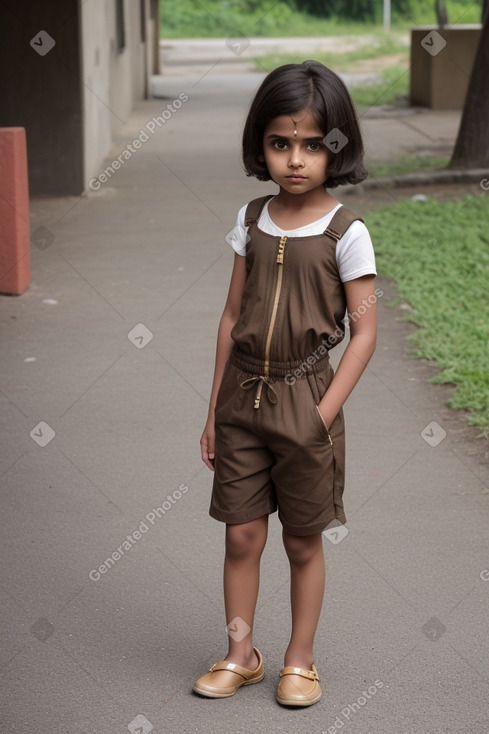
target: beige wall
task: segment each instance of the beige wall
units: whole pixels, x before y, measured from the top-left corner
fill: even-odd
[[[126,47],[118,53],[116,38],[116,0],[86,0],[81,6],[81,31],[83,95],[84,177],[86,191],[90,179],[99,173],[103,160],[110,150],[113,136],[126,121],[135,102],[148,97],[150,70],[148,63],[149,53],[147,45],[153,43],[150,31],[150,0],[144,0],[145,8],[147,46],[141,40],[140,0],[124,0],[125,35]]]

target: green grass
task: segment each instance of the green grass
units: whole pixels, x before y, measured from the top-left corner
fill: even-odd
[[[381,16],[381,3],[379,3],[379,18],[377,24],[366,24],[355,22],[349,22],[334,17],[326,18],[318,18],[293,10],[285,1],[265,0],[261,3],[255,2],[255,10],[250,11],[246,4],[235,0],[206,0],[202,2],[195,0],[160,0],[160,8],[161,38],[226,38],[232,35],[241,34],[248,37],[307,36],[322,36],[376,33],[382,28]],[[405,31],[414,25],[435,24],[434,2],[426,3],[426,0],[413,0],[413,9],[410,18],[393,18],[392,29]],[[461,0],[448,0],[447,4],[450,23],[480,23],[480,4]]]
[[[411,155],[404,154],[394,159],[387,161],[377,161],[371,162],[368,166],[369,174],[375,177],[380,177],[427,171],[438,170],[446,168],[449,162],[449,158],[445,156]]]
[[[397,282],[399,298],[409,303],[412,308],[405,317],[420,327],[409,337],[417,356],[433,362],[441,369],[432,382],[452,384],[456,387],[448,402],[449,407],[469,410],[468,423],[482,427],[485,435],[489,437],[489,237],[487,226],[489,218],[489,195],[468,196],[457,202],[439,202],[431,198],[424,202],[405,201],[379,208],[367,215],[366,219],[375,247],[379,274],[392,278]]]
[[[399,98],[403,98],[407,96],[409,92],[409,69],[396,65],[383,70],[381,74],[381,81],[353,87],[350,91],[353,100],[360,112],[366,108],[374,106],[394,104]]]

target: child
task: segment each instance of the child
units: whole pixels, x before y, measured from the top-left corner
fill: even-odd
[[[268,515],[277,509],[283,528],[283,542],[290,563],[292,632],[279,677],[277,701],[286,706],[308,706],[320,700],[321,691],[313,653],[313,642],[322,604],[325,577],[322,530],[346,522],[342,500],[345,463],[343,405],[374,353],[376,337],[375,259],[369,234],[361,219],[349,212],[326,190],[341,184],[361,182],[368,175],[363,166],[363,146],[355,111],[346,87],[332,71],[314,60],[278,67],[265,78],[252,103],[243,133],[243,159],[247,174],[263,181],[272,180],[279,186],[278,194],[257,199],[240,210],[233,238],[235,256],[228,296],[219,327],[215,368],[208,418],[201,440],[202,459],[211,470],[215,470],[210,515],[226,524],[226,550],[224,566],[224,594],[229,646],[228,655],[195,683],[194,692],[212,698],[230,697],[242,686],[257,683],[264,678],[262,655],[252,644],[252,629],[259,584],[260,558],[266,542]],[[351,338],[334,375],[327,352],[344,337],[346,309],[350,315]]]

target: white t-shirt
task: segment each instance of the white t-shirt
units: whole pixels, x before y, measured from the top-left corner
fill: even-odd
[[[370,274],[376,275],[375,257],[370,235],[364,223],[360,221],[354,221],[345,234],[338,242],[336,248],[336,258],[341,281],[345,282]],[[263,208],[258,221],[259,228],[266,233],[277,236],[283,236],[298,237],[322,234],[332,220],[334,213],[341,207],[341,203],[325,216],[304,226],[291,230],[283,230],[276,225],[269,216],[268,207],[271,198]],[[239,210],[236,224],[231,237],[231,244],[236,253],[242,256],[246,255],[247,232],[248,228],[244,226],[247,204]]]

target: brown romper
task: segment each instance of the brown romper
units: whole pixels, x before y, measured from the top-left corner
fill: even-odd
[[[249,237],[246,255],[247,276],[243,293],[240,316],[231,333],[234,345],[224,373],[217,399],[215,415],[215,470],[210,512],[211,517],[229,524],[245,523],[279,510],[279,518],[286,532],[304,536],[322,531],[332,521],[346,522],[343,506],[345,447],[343,410],[338,414],[328,431],[317,407],[334,375],[327,351],[343,339],[345,330],[346,298],[336,263],[336,244],[354,221],[360,219],[343,206],[337,211],[323,234],[301,237],[278,237],[259,230],[257,223],[264,204],[272,196],[265,196],[248,203],[245,219]]]

